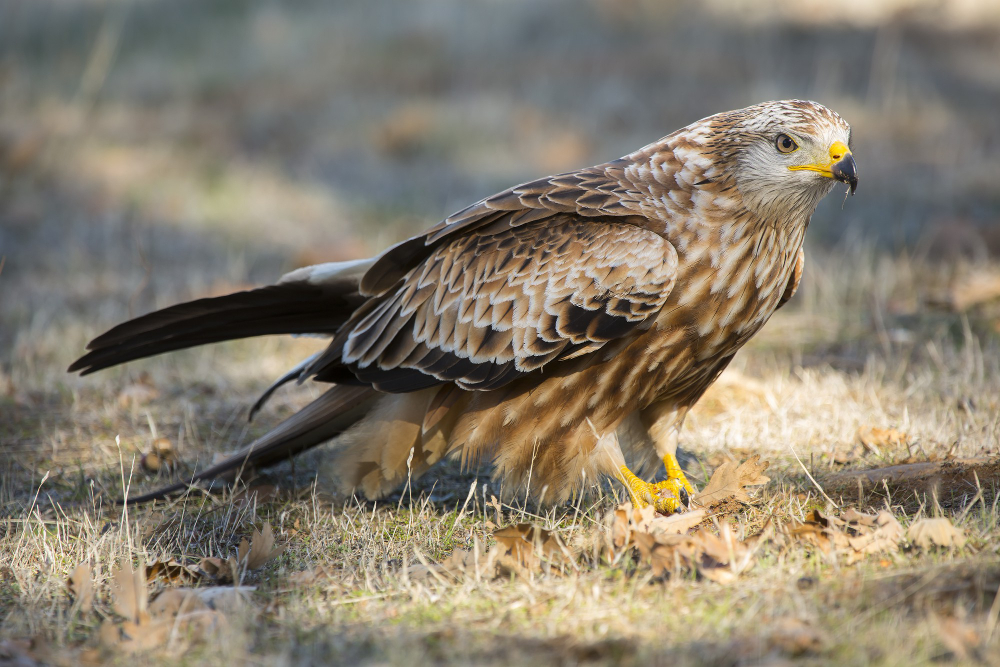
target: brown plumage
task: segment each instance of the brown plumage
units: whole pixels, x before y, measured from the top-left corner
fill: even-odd
[[[687,485],[673,458],[683,417],[741,347],[796,290],[803,271],[802,239],[814,208],[838,179],[856,188],[856,166],[849,150],[850,128],[838,115],[817,103],[795,100],[767,103],[706,118],[616,161],[520,185],[480,201],[371,260],[308,267],[291,273],[274,286],[176,306],[124,323],[90,343],[90,352],[69,368],[87,373],[135,358],[218,340],[273,333],[323,333],[333,336],[329,347],[275,383],[307,378],[335,385],[312,404],[234,456],[197,476],[203,478],[249,463],[271,463],[338,435],[335,464],[344,486],[377,498],[451,454],[470,464],[491,460],[498,474],[551,500],[563,499],[584,481],[608,474],[626,483],[634,500],[672,511]],[[667,464],[669,483],[655,487],[638,480],[626,466],[626,458],[641,465],[656,456]],[[184,488],[181,483],[144,498]]]

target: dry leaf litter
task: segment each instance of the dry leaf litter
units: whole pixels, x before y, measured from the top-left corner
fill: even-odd
[[[797,544],[816,549],[826,557],[849,565],[874,554],[892,558],[906,541],[919,549],[962,549],[965,535],[946,518],[924,518],[913,523],[907,532],[888,510],[869,515],[850,508],[835,515],[813,508],[802,520],[781,524],[769,520],[751,537],[729,524],[724,510],[713,509],[730,502],[751,502],[753,489],[767,483],[767,462],[754,455],[744,462],[725,461],[718,467],[703,490],[692,498],[693,509],[669,516],[656,513],[652,507],[637,508],[627,503],[608,513],[604,526],[594,529],[592,541],[601,557],[610,564],[631,560],[657,577],[690,574],[721,584],[729,584],[753,568],[762,545],[770,543],[782,550]],[[235,555],[225,559],[208,557],[189,563],[167,559],[134,568],[129,561],[112,570],[110,595],[116,617],[105,618],[98,632],[98,649],[79,648],[71,655],[81,664],[114,653],[129,654],[157,649],[176,656],[225,627],[228,613],[248,605],[253,587],[240,585],[245,575],[281,555],[285,546],[276,546],[272,527],[266,523],[248,539],[242,539]],[[489,548],[474,536],[471,550],[458,548],[437,563],[415,549],[412,563],[402,571],[404,578],[416,585],[448,585],[462,581],[509,577],[560,576],[580,569],[587,540],[569,545],[559,533],[525,522],[493,530],[494,545]],[[828,639],[820,630],[800,619],[778,619],[766,644],[792,656],[819,652]],[[90,563],[80,563],[65,582],[79,613],[91,613],[94,607],[95,575]],[[283,580],[291,590],[326,586],[346,592],[348,583],[334,570],[321,566],[286,576]],[[43,648],[32,644],[7,641],[0,645],[0,655],[36,660]],[[150,600],[150,585],[155,582],[169,586]],[[954,652],[959,655],[966,643],[955,643]],[[490,502],[501,520],[499,501]]]

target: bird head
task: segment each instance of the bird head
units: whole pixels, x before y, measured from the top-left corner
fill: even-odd
[[[809,216],[819,202],[838,181],[847,184],[852,195],[858,184],[857,166],[850,148],[851,128],[838,114],[814,101],[786,100],[765,103],[710,118],[713,132],[719,140],[716,145],[724,150],[729,173],[743,197],[744,204],[755,213],[769,217]]]

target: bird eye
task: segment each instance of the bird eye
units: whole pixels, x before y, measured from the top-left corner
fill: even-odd
[[[798,144],[790,137],[786,134],[782,133],[777,136],[775,144],[778,151],[782,153],[791,153],[798,149]]]

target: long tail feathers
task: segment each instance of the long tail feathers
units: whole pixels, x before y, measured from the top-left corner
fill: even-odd
[[[333,334],[364,299],[353,289],[337,290],[302,282],[269,286],[218,297],[200,299],[159,310],[118,325],[89,343],[89,352],[69,366],[68,372],[80,371],[83,375],[128,361],[204,344],[270,334]]]
[[[163,498],[188,489],[195,482],[215,477],[224,473],[249,467],[268,466],[290,458],[300,452],[323,443],[342,432],[365,414],[378,392],[368,387],[344,386],[334,386],[304,408],[261,437],[219,463],[199,472],[184,482],[179,482],[139,496],[125,499],[119,504],[137,504]]]

